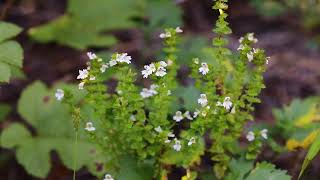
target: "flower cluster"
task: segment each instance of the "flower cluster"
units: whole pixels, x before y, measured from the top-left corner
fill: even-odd
[[[250,142],[255,140],[255,138],[256,134],[252,131],[249,131],[246,136],[247,140],[250,141]],[[260,134],[262,138],[267,139],[268,137],[267,132],[268,134],[268,130],[266,129],[264,129],[260,131],[259,134]]]
[[[163,39],[165,38],[169,38],[173,36],[172,35],[170,31],[166,31],[165,33],[162,33],[158,36]],[[180,27],[176,27],[175,32],[178,33],[182,33],[183,31]]]
[[[149,78],[147,77],[154,73],[155,73],[156,76],[161,77],[165,76],[167,74],[166,69],[166,68],[168,65],[165,61],[161,61],[157,63],[152,63],[148,65],[146,65],[144,66],[144,70],[141,71],[141,72],[143,76],[143,78]]]
[[[155,84],[152,84],[149,89],[145,88],[144,87],[140,93],[141,97],[144,98],[148,98],[153,96],[159,93],[155,90],[159,87],[159,86]]]
[[[187,111],[186,112],[182,114],[182,113],[181,111],[177,111],[173,117],[173,120],[177,122],[179,122],[183,120],[185,118],[187,118],[189,120],[193,120],[193,118],[190,113],[191,112]],[[194,117],[195,117],[198,115],[195,113]]]

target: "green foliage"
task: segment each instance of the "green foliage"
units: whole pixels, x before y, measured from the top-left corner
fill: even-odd
[[[105,32],[118,29],[122,29],[134,27],[136,23],[131,19],[143,17],[142,10],[144,4],[143,0],[132,1],[130,0],[107,0],[109,1],[101,0],[93,0],[89,1],[85,0],[69,0],[67,11],[64,15],[52,21],[47,24],[36,27],[29,30],[29,35],[36,40],[43,43],[52,42],[57,42],[60,44],[67,45],[79,49],[83,49],[89,46],[97,47],[102,46],[108,46],[113,45],[116,41],[114,36]]]
[[[316,156],[319,153],[320,149],[320,134],[318,133],[317,137],[311,146],[303,162],[301,170],[299,176],[299,180],[300,178],[303,174],[303,173],[311,162]]]
[[[275,169],[275,167],[273,164],[265,163],[267,162],[263,162],[256,165],[255,169],[252,170],[245,179],[246,180],[255,180],[259,179],[264,180],[290,180],[291,178],[290,176],[286,174],[286,171]]]
[[[19,27],[13,24],[1,21],[0,22],[0,82],[9,82],[11,76],[16,74],[16,72],[19,72],[21,67],[22,67],[23,51],[20,45],[16,41],[10,40],[8,40],[14,37],[22,31],[23,30]]]
[[[0,103],[0,122],[4,120],[5,120],[5,119],[10,112],[11,111],[11,107],[10,106],[6,104]]]
[[[54,100],[52,96],[53,92],[47,89],[43,83],[35,82],[29,86],[24,90],[18,103],[18,109],[19,113],[35,130],[36,135],[33,136],[29,130],[23,125],[19,123],[13,123],[1,133],[1,146],[7,148],[15,149],[18,162],[26,168],[27,172],[37,177],[43,178],[47,176],[51,166],[50,159],[50,152],[55,151],[58,153],[64,165],[69,168],[73,168],[73,153],[74,143],[73,143],[75,135],[72,128],[71,118],[68,111]],[[91,157],[87,155],[95,147],[83,139],[77,145],[78,152],[76,169],[89,164],[91,161]],[[58,85],[58,87],[64,87],[74,91],[74,86],[66,85]],[[80,93],[77,95],[81,97]]]

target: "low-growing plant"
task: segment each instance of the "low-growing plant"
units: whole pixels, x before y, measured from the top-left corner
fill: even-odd
[[[121,168],[121,159],[126,156],[136,157],[140,163],[150,162],[154,166],[153,176],[163,179],[167,178],[173,167],[180,167],[186,170],[182,179],[196,179],[198,172],[198,167],[201,163],[201,157],[206,153],[210,156],[213,163],[213,169],[217,178],[223,178],[227,172],[231,159],[241,154],[238,142],[246,122],[253,119],[251,113],[254,109],[253,104],[261,102],[257,97],[264,86],[262,75],[269,60],[262,49],[256,49],[251,46],[258,41],[251,32],[239,40],[240,45],[236,54],[227,48],[228,42],[225,36],[232,33],[227,21],[227,0],[214,0],[213,9],[219,10],[219,16],[214,29],[216,36],[212,42],[214,47],[205,51],[212,59],[209,64],[195,57],[191,66],[191,77],[194,81],[194,86],[200,91],[197,101],[198,107],[191,112],[182,108],[172,114],[170,110],[174,99],[172,95],[178,83],[176,77],[178,68],[176,55],[178,50],[176,47],[179,42],[179,33],[183,33],[179,27],[166,29],[160,36],[164,41],[165,60],[154,62],[145,66],[141,73],[149,87],[141,88],[138,85],[139,74],[130,66],[132,59],[127,53],[114,53],[109,61],[99,58],[93,53],[88,53],[90,60],[87,68],[79,71],[79,89],[86,92],[83,102],[92,113],[91,119],[84,119],[80,113],[84,110],[77,104],[71,103],[75,96],[66,89],[57,89],[56,98],[68,105],[73,115],[74,130],[85,128],[92,142],[100,147],[108,158],[105,166],[108,173],[104,179],[112,179],[111,174],[118,179]],[[267,129],[257,131],[249,131],[246,137],[249,142],[245,155],[245,159],[255,159],[262,144],[262,140],[267,138]],[[114,93],[109,93],[100,75],[111,69],[116,69],[119,75],[116,89]]]

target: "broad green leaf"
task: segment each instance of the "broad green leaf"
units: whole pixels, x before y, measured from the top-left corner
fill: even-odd
[[[5,120],[6,116],[10,113],[11,109],[11,107],[10,106],[6,104],[0,103],[0,122],[4,120]]]
[[[264,162],[257,164],[257,165],[250,173],[245,179],[246,180],[291,180],[291,178],[290,176],[286,174],[286,171],[275,169],[275,167],[273,164],[269,164],[265,162]]]
[[[154,170],[153,163],[150,161],[140,162],[140,163],[132,157],[128,156],[124,156],[121,160],[120,165],[120,171],[116,179],[122,180],[126,180],[130,179],[131,180],[148,180],[152,179]]]
[[[10,70],[10,66],[4,63],[0,62],[0,82],[9,82],[11,74]]]
[[[101,0],[93,0],[89,1],[85,0],[69,0],[67,11],[64,15],[52,21],[47,24],[32,28],[29,31],[29,35],[34,39],[42,43],[53,42],[57,42],[61,44],[70,46],[79,49],[83,49],[90,46],[92,47],[109,46],[117,42],[113,35],[105,33],[112,30],[134,27],[136,23],[132,20],[135,18],[141,18],[143,14],[142,8],[144,7],[144,0],[139,0],[135,1],[129,0],[107,0],[109,1]]]
[[[184,87],[180,86],[173,92],[173,95],[177,96],[177,97],[182,99],[183,101],[183,105],[186,110],[190,110],[192,111],[196,108],[198,107],[197,100],[198,99],[200,94],[199,90],[198,90],[193,86]]]
[[[83,97],[76,86],[71,85],[57,84],[51,91],[41,82],[37,81],[30,85],[24,90],[18,103],[18,111],[25,120],[32,125],[36,132],[36,136],[32,137],[26,128],[19,124],[15,124],[4,130],[4,132],[1,136],[1,142],[3,147],[11,148],[16,147],[17,155],[17,159],[20,164],[24,166],[27,172],[37,177],[45,178],[49,171],[51,166],[50,159],[50,151],[56,151],[65,166],[71,169],[74,169],[74,158],[77,154],[77,163],[75,169],[78,169],[91,163],[90,151],[95,148],[83,138],[79,138],[77,145],[75,146],[75,134],[68,108],[54,98],[54,94],[57,88],[67,89],[75,93],[76,100],[78,101]],[[79,137],[82,137],[81,135],[83,130],[79,131]]]
[[[13,68],[14,69],[20,68],[22,67],[23,51],[21,47],[17,42],[9,40],[8,39],[13,37],[17,35],[21,30],[19,27],[13,24],[0,21],[0,82],[9,82],[11,75],[13,74],[15,75],[17,71],[11,72]]]
[[[31,137],[31,134],[22,124],[14,123],[7,127],[1,134],[1,146],[7,148],[12,148],[18,145],[20,145],[21,142]]]
[[[0,21],[0,42],[2,42],[3,41],[14,37],[22,31],[23,30],[19,27],[11,23],[7,23],[7,22]]]
[[[317,137],[311,146],[306,156],[302,165],[302,166],[299,176],[299,180],[305,170],[308,166],[314,157],[319,153],[320,149],[320,134],[319,132]]]
[[[229,167],[230,173],[226,176],[226,180],[243,180],[243,179],[248,172],[253,168],[253,163],[252,161],[248,161],[243,159],[239,159],[239,160],[232,159],[232,160],[229,165]]]

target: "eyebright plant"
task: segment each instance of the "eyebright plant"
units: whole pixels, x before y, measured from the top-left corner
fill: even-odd
[[[68,90],[58,89],[55,97],[69,106],[73,115],[74,130],[85,129],[92,142],[100,147],[107,157],[105,179],[117,179],[122,157],[129,156],[137,158],[140,163],[150,162],[154,167],[154,177],[166,179],[172,168],[179,167],[184,168],[186,173],[181,179],[196,179],[202,156],[206,153],[210,156],[213,163],[213,168],[216,177],[223,178],[227,170],[232,157],[242,155],[239,151],[235,150],[243,147],[232,148],[237,144],[247,122],[254,119],[250,114],[254,109],[253,104],[261,102],[257,97],[264,87],[263,76],[268,59],[265,55],[264,50],[252,47],[257,41],[252,32],[240,38],[238,52],[234,53],[227,48],[228,42],[226,36],[232,33],[227,21],[227,0],[214,0],[213,9],[218,10],[220,15],[213,30],[216,36],[212,41],[213,47],[206,52],[211,55],[212,60],[193,58],[190,77],[194,80],[194,85],[201,93],[197,99],[198,107],[192,111],[181,109],[174,113],[170,113],[171,106],[174,98],[171,92],[177,88],[178,82],[176,78],[178,67],[177,62],[177,45],[179,41],[179,34],[183,32],[181,28],[168,28],[158,36],[164,40],[164,46],[163,50],[166,55],[163,60],[153,62],[144,66],[140,73],[130,66],[133,60],[127,53],[114,53],[109,61],[98,57],[93,53],[88,53],[89,60],[87,69],[79,70],[79,89],[87,93],[83,101],[92,112],[92,119],[86,119],[82,117],[80,112],[85,110],[78,104],[72,103],[74,96]],[[267,130],[245,132],[249,144],[245,155],[246,159],[254,159],[259,152],[263,140],[267,138]],[[116,90],[110,94],[101,75],[111,69],[115,69],[118,73]],[[140,87],[141,79],[150,85],[146,87]]]

